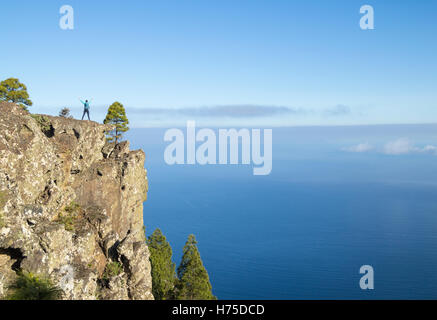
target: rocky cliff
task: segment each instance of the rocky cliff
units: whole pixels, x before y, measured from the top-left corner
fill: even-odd
[[[0,298],[5,295],[8,285],[20,270],[46,276],[63,289],[65,299],[153,299],[151,291],[151,277],[148,248],[144,240],[142,204],[146,197],[148,185],[144,166],[145,156],[143,151],[130,151],[128,141],[115,146],[105,143],[105,133],[110,127],[93,122],[46,116],[31,115],[12,103],[0,103]]]

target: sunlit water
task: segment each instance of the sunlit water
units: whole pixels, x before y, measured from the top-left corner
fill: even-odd
[[[133,129],[128,136],[133,147],[145,150],[150,188],[147,201],[144,206],[144,221],[149,235],[156,227],[161,228],[173,247],[174,260],[178,265],[184,243],[190,233],[196,234],[201,255],[210,276],[215,294],[221,299],[372,299],[437,298],[437,155],[417,153],[395,156],[382,154],[378,148],[395,139],[406,137],[421,145],[437,142],[437,126],[396,126],[390,127],[313,128],[273,129],[273,170],[270,176],[253,176],[251,166],[168,166],[163,159],[164,150],[168,143],[163,142],[164,129]],[[375,291],[362,291],[359,286],[359,270],[362,265],[373,265],[375,272]],[[368,153],[348,153],[340,149],[362,142],[369,142],[377,146],[375,150]]]

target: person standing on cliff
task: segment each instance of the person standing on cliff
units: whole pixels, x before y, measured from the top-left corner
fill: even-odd
[[[81,102],[84,106],[84,110],[82,118],[82,121],[85,115],[86,113],[88,117],[88,120],[90,120],[90,115],[89,113],[90,105],[88,100],[85,100],[85,102],[81,100],[80,100]]]

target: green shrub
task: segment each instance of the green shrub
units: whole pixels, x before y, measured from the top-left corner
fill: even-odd
[[[52,126],[50,121],[47,116],[35,114],[31,114],[31,117],[36,120],[42,131],[45,132],[50,131]]]
[[[64,225],[66,231],[75,232],[75,225],[80,213],[81,208],[80,205],[73,201],[68,206],[64,208],[64,212],[63,212],[58,215],[58,219],[56,221]]]
[[[80,209],[80,205],[74,201],[72,201],[69,205],[64,208],[64,211],[71,214],[72,213],[77,213]]]
[[[7,199],[6,200],[7,196],[6,192],[2,191],[0,191],[0,209],[3,209],[6,203]]]
[[[58,222],[64,225],[66,231],[70,231],[71,232],[75,231],[75,218],[71,215],[64,215],[60,214],[57,221]]]
[[[3,214],[0,210],[0,229],[6,226],[6,224],[4,220]]]
[[[63,291],[59,287],[54,285],[51,280],[45,277],[39,277],[31,273],[25,272],[21,272],[16,279],[8,288],[8,293],[6,297],[7,300],[60,300],[63,295]]]
[[[121,263],[117,262],[112,262],[107,264],[103,275],[103,279],[105,280],[109,280],[109,279],[122,273],[123,271],[123,267]]]
[[[2,191],[0,191],[0,228],[2,228],[6,226],[6,225],[3,214],[3,209],[5,205],[7,200],[7,196],[6,192]]]

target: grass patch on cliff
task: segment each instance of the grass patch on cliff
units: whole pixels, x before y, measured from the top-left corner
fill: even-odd
[[[49,118],[43,115],[33,114],[31,114],[31,116],[37,123],[41,129],[44,134],[48,137],[52,137],[54,133],[54,129],[51,122],[50,122]]]
[[[63,224],[65,228],[65,230],[72,232],[74,232],[76,223],[80,217],[81,212],[82,210],[80,206],[80,205],[73,201],[67,206],[64,209],[58,216],[56,222]]]
[[[0,229],[5,227],[6,225],[6,223],[2,212],[0,210]]]
[[[122,273],[123,271],[123,267],[121,263],[117,262],[111,262],[107,264],[104,272],[102,278],[104,280],[109,280],[109,279]]]
[[[7,193],[3,191],[0,191],[0,228],[2,228],[6,226],[6,225],[3,213],[3,209],[7,201]]]
[[[48,278],[35,275],[29,272],[20,272],[15,280],[8,288],[8,292],[6,298],[8,300],[60,300],[63,295],[62,289],[52,283],[52,281]]]
[[[7,201],[7,193],[3,191],[0,191],[0,210],[3,209]]]
[[[5,227],[6,225],[5,221],[4,220],[3,214],[0,210],[0,229]]]

